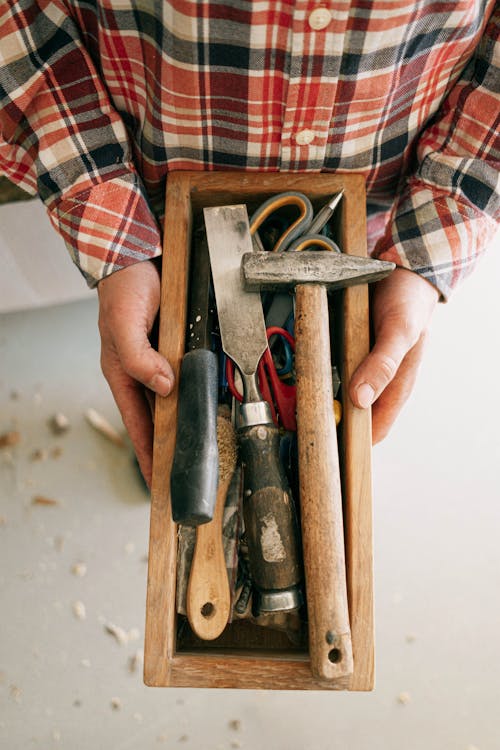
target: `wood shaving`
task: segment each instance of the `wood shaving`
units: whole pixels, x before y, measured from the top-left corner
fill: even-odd
[[[128,640],[131,641],[135,641],[139,640],[140,636],[140,630],[137,628],[131,628],[128,632]]]
[[[58,446],[56,446],[51,450],[50,454],[51,458],[56,459],[57,459],[62,455],[63,451],[62,447]]]
[[[104,627],[105,627],[106,632],[113,636],[120,645],[126,645],[129,640],[129,634],[122,628],[112,623],[105,623]]]
[[[178,742],[184,742],[188,741],[189,737],[187,734],[184,734],[179,737]]]
[[[113,710],[120,710],[122,705],[121,702],[120,698],[116,697],[113,697],[110,702]]]
[[[0,449],[17,445],[21,441],[21,436],[20,432],[13,430],[0,434]]]
[[[78,619],[82,620],[86,619],[86,609],[84,604],[80,601],[75,601],[72,606],[73,612],[74,614]]]
[[[32,498],[32,505],[51,506],[55,506],[60,505],[60,502],[56,499],[41,495],[37,495]]]
[[[84,562],[81,562],[74,564],[71,569],[71,571],[75,576],[79,577],[83,577],[86,575],[87,571],[87,567]]]
[[[66,432],[70,429],[70,421],[64,414],[59,412],[52,416],[49,421],[49,426],[52,431],[55,435],[60,435]]]
[[[401,692],[398,697],[398,702],[403,705],[408,705],[411,701],[411,697],[409,693],[407,692]]]
[[[122,437],[106,419],[94,409],[90,408],[85,412],[85,416],[90,425],[97,431],[116,445],[120,447],[124,447],[125,443]]]
[[[406,642],[409,643],[414,643],[416,639],[416,637],[415,635],[410,633],[411,634],[407,634],[406,638]]]
[[[230,742],[230,747],[235,749],[240,748],[242,747],[242,743],[238,740],[234,740]]]
[[[241,720],[237,719],[233,719],[228,722],[228,726],[231,730],[236,731],[242,730],[241,729]]]
[[[143,663],[143,651],[139,649],[129,659],[128,665],[130,673],[136,673]]]

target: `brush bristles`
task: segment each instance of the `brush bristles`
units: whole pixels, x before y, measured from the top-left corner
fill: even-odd
[[[227,480],[233,473],[236,465],[237,455],[237,447],[235,431],[229,418],[219,415],[217,418],[217,439],[219,455],[219,483]]]

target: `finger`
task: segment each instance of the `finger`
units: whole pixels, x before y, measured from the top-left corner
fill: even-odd
[[[410,395],[416,381],[425,345],[425,338],[423,335],[418,343],[412,348],[404,358],[395,377],[384,390],[372,407],[372,441],[374,445],[382,441],[387,435]]]
[[[103,372],[107,380],[128,434],[132,442],[137,459],[146,483],[150,488],[152,472],[153,426],[150,407],[146,398],[143,387],[131,377],[121,370],[120,364],[117,358],[110,358],[110,361],[103,360],[102,365]]]
[[[349,394],[354,405],[360,408],[367,408],[373,404],[384,390],[394,378],[402,361],[415,342],[409,339],[397,329],[388,324],[380,330],[374,347],[354,373],[349,386]]]

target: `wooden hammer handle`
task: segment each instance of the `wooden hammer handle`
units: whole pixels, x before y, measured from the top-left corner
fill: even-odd
[[[312,674],[319,679],[332,680],[350,675],[353,671],[353,658],[347,596],[342,504],[337,438],[333,402],[328,305],[326,288],[321,285],[303,284],[296,288],[296,315],[295,320],[297,395],[297,417],[301,518],[309,635],[309,648]]]

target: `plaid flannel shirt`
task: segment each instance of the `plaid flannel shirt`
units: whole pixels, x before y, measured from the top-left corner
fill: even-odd
[[[493,236],[498,215],[500,8],[496,0],[297,0],[238,0],[230,3],[217,0],[2,0],[0,7],[0,169],[23,188],[39,195],[90,286],[117,269],[160,254],[165,184],[170,170],[340,171],[361,173],[366,177],[369,222],[375,255],[421,273],[447,297]]]

